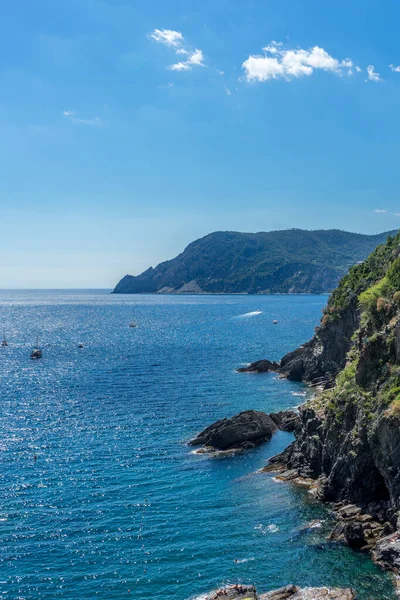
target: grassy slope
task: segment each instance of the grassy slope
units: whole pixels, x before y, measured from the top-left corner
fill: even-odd
[[[329,327],[337,320],[350,304],[356,302],[360,313],[359,328],[354,334],[352,347],[348,355],[346,367],[338,376],[334,388],[316,397],[314,403],[335,412],[339,419],[346,402],[355,400],[364,407],[366,419],[372,422],[385,411],[389,414],[395,412],[400,414],[400,368],[396,338],[400,325],[400,233],[375,250],[362,265],[356,265],[342,280],[330,298],[321,323],[321,327]]]

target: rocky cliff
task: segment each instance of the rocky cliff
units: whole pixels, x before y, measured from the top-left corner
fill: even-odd
[[[375,251],[364,263],[353,268],[331,296],[319,328],[311,341],[283,358],[277,369],[288,378],[322,384],[327,389],[321,390],[300,410],[301,426],[297,429],[295,442],[282,454],[271,461],[266,470],[281,470],[282,478],[293,479],[300,477],[316,480],[317,494],[322,500],[334,503],[339,517],[339,525],[333,537],[346,540],[352,546],[371,550],[378,561],[387,568],[400,569],[400,422],[400,234]]]
[[[214,293],[330,293],[352,265],[365,259],[374,248],[387,239],[389,232],[370,236],[335,230],[310,231],[293,229],[291,230],[252,233],[226,232],[215,232],[193,242],[178,256],[136,276],[127,275],[115,286],[114,293],[163,293],[186,294]]]

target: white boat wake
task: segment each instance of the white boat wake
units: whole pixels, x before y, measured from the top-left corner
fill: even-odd
[[[239,315],[233,318],[245,318],[257,316],[261,314],[262,314],[263,311],[259,310],[251,312],[250,312],[240,315]]]

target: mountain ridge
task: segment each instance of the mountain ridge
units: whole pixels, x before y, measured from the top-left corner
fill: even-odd
[[[328,293],[336,287],[340,279],[352,265],[363,260],[380,244],[385,242],[389,235],[395,234],[397,230],[371,235],[353,233],[335,229],[319,230],[286,229],[278,231],[247,233],[227,231],[217,231],[193,241],[176,257],[149,268],[137,276],[125,275],[116,286],[113,293],[222,294]]]

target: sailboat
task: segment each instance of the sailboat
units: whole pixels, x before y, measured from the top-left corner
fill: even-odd
[[[36,345],[33,349],[30,356],[32,360],[33,359],[37,359],[42,358],[42,353],[43,355],[42,349],[39,348],[39,338],[37,337]]]
[[[6,337],[5,331],[4,330],[3,339],[1,343],[2,348],[3,347],[7,347],[8,345],[8,343]]]

